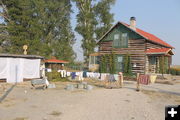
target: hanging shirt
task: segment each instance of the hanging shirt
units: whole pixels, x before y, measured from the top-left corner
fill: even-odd
[[[67,72],[67,76],[71,76],[71,72]]]
[[[71,74],[71,78],[74,79],[75,79],[76,75],[76,72],[72,72]]]
[[[118,74],[114,74],[114,77],[116,81],[119,81],[119,75]]]
[[[83,77],[86,78],[87,76],[87,72],[85,71],[83,71]]]
[[[111,74],[109,76],[109,82],[114,82],[115,80],[114,76],[115,75]]]

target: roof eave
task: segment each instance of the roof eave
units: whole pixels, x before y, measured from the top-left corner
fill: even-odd
[[[166,52],[155,52],[153,53],[145,53],[148,54],[166,54]]]

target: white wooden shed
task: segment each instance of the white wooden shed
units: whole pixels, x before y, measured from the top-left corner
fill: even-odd
[[[40,78],[40,67],[41,59],[43,59],[43,57],[34,55],[23,55],[5,54],[0,54],[0,78],[1,80],[5,80],[5,82],[10,83],[23,82],[23,79],[27,79]]]

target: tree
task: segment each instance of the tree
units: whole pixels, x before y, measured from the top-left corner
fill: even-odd
[[[12,21],[6,20],[7,26],[7,31],[9,35],[10,39],[10,45],[9,50],[11,53],[22,54],[22,46],[25,44],[29,45],[28,54],[33,54],[42,55],[48,58],[48,57],[55,56],[58,58],[64,59],[72,61],[75,57],[72,47],[75,41],[74,36],[70,23],[71,5],[70,0],[55,0],[51,1],[45,0],[24,0],[23,2],[20,0],[2,0],[8,11],[9,19]]]
[[[6,47],[9,45],[9,40],[10,42],[9,37],[9,35],[7,31],[7,26],[5,22],[5,21],[9,21],[10,23],[10,21],[7,8],[6,7],[2,1],[0,0],[0,17],[1,21],[0,26],[0,52],[7,51]]]
[[[88,64],[89,58],[89,54],[94,52],[94,49],[96,45],[96,42],[94,36],[95,27],[96,19],[95,21],[94,7],[92,3],[93,0],[74,0],[74,2],[75,2],[78,9],[79,9],[79,13],[77,15],[77,25],[75,29],[75,31],[77,31],[82,37],[82,45],[81,45],[84,52],[85,59],[85,63]]]
[[[114,14],[110,13],[111,6],[115,3],[115,0],[101,0],[100,3],[99,1],[95,7],[95,12],[97,24],[96,25],[96,31],[95,29],[96,34],[96,38],[97,40],[101,38],[111,27],[113,22],[114,22],[113,15]]]
[[[79,12],[77,15],[77,23],[78,23],[75,29],[82,37],[82,46],[84,53],[85,59],[85,63],[87,64],[89,60],[89,54],[93,52],[94,52],[94,48],[96,47],[96,41],[112,26],[113,18],[113,14],[110,13],[110,7],[113,3],[114,5],[115,0],[103,0],[99,1],[89,0],[72,0],[76,3],[77,9],[78,7]]]

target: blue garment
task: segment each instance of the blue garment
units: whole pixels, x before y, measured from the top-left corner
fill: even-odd
[[[109,77],[109,82],[113,82],[116,81],[113,74],[110,74]]]
[[[75,79],[76,75],[76,72],[72,72],[71,74],[71,78],[74,79]]]
[[[87,78],[87,72],[85,70],[83,73],[83,77],[86,78]]]

